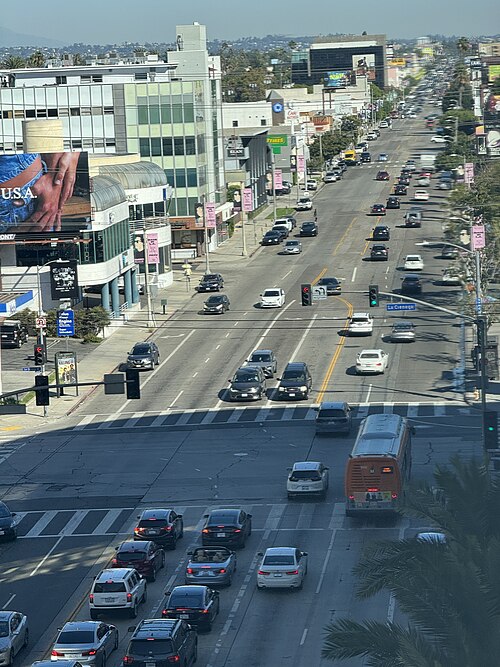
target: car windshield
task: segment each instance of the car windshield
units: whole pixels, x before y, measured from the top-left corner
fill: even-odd
[[[290,565],[295,565],[295,563],[293,555],[270,555],[264,557],[263,565],[271,566]]]
[[[325,417],[328,418],[343,418],[347,417],[343,409],[335,409],[331,408],[333,409],[320,409],[318,413],[318,417],[321,418]]]
[[[164,527],[168,525],[168,519],[152,518],[147,519],[141,519],[139,522],[139,527],[152,528]]]
[[[277,290],[266,290],[263,295],[265,297],[276,297],[280,295],[280,292]]]
[[[7,621],[0,621],[0,638],[7,637],[9,636],[9,625]]]
[[[210,515],[208,522],[209,525],[237,525],[237,516],[232,514],[214,513]]]
[[[283,380],[296,380],[300,382],[305,382],[305,376],[303,372],[299,370],[288,370],[283,373]]]
[[[241,370],[236,373],[233,379],[233,382],[259,382],[259,377],[256,372]]]
[[[302,229],[310,229],[314,228],[315,224],[316,223],[303,223],[302,225]]]
[[[203,593],[197,591],[195,592],[177,592],[175,591],[171,594],[168,605],[170,608],[175,607],[202,608],[204,607],[203,597]]]
[[[267,353],[255,353],[251,355],[250,360],[250,361],[257,362],[264,362],[271,361],[271,355]]]
[[[369,322],[369,318],[368,318],[364,316],[354,316],[351,318],[351,322],[354,323],[365,323]]]
[[[146,639],[133,639],[130,644],[127,653],[132,655],[143,656],[165,655],[166,654],[174,653],[174,648],[170,639],[163,639],[150,638]]]
[[[148,345],[135,345],[132,351],[132,354],[137,355],[149,354],[150,352],[150,346]]]
[[[294,246],[298,245],[298,241],[297,241],[291,240],[293,241],[288,241],[286,242],[286,246]]]
[[[214,281],[218,280],[218,276],[215,274],[208,274],[203,277],[204,282],[205,281]]]
[[[408,257],[407,255],[406,261],[421,261],[421,260],[420,256],[416,255],[409,255]]]
[[[67,645],[84,644],[94,644],[94,632],[87,630],[69,630],[67,631],[62,631],[57,639],[56,643],[60,645],[63,644]]]
[[[333,278],[322,278],[319,282],[320,285],[326,285],[330,284],[333,285],[337,285],[338,283],[337,279]]]
[[[379,354],[377,353],[361,353],[359,358],[364,360],[367,359],[377,359],[379,358]]]
[[[94,593],[119,593],[126,592],[126,587],[124,582],[104,581],[106,582],[99,582],[95,583],[94,588]]]
[[[316,480],[316,481],[321,479],[320,473],[316,470],[293,470],[290,477],[291,481],[304,480]]]
[[[0,505],[0,518],[4,518],[12,516],[11,515],[11,514],[7,507],[5,505],[1,504]]]
[[[273,230],[266,232],[265,236],[268,237],[274,237],[280,234],[279,233],[278,231],[271,231]]]
[[[211,305],[221,303],[223,299],[223,297],[214,295],[208,298],[206,303]]]
[[[118,551],[117,556],[120,560],[129,562],[132,561],[140,561],[146,559],[146,552],[142,551]]]

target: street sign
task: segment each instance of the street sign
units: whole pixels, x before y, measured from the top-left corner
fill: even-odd
[[[39,329],[46,328],[46,317],[37,317],[36,320],[36,328],[41,328]]]
[[[57,319],[57,336],[61,337],[66,336],[75,336],[75,331],[74,310],[62,310],[64,311],[59,311]]]
[[[35,366],[33,367],[23,367],[22,370],[25,371],[37,372],[41,372],[41,366]]]
[[[416,309],[416,303],[396,303],[392,304],[387,304],[386,306],[386,310],[389,311],[415,311]]]
[[[326,286],[312,286],[312,291],[313,301],[325,299],[327,299],[327,290]]]

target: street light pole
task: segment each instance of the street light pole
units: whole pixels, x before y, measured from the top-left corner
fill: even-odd
[[[241,191],[241,208],[242,230],[242,257],[248,257],[247,249],[246,238],[245,226],[246,218],[246,214],[244,202],[244,182],[241,182],[240,193]],[[273,183],[273,189],[274,187],[274,181]]]
[[[206,203],[206,195],[202,194],[202,203],[203,225],[204,232],[205,250],[205,270],[206,274],[210,274],[209,246],[208,232],[205,207]]]
[[[147,324],[148,328],[154,327],[156,323],[154,318],[152,306],[151,291],[151,286],[149,282],[148,248],[147,230],[145,226],[143,229],[144,255],[145,283],[145,291],[147,303]]]

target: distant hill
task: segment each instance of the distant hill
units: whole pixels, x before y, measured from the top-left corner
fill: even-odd
[[[22,34],[0,26],[0,45],[5,48],[20,46],[47,47],[52,47],[56,48],[61,47],[65,44],[65,42],[49,39],[39,36]]]

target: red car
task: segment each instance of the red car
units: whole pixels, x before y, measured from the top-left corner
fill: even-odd
[[[112,561],[112,567],[121,568],[134,568],[149,581],[155,581],[157,572],[165,566],[165,552],[160,546],[151,541],[126,541],[116,548],[116,554]]]
[[[388,172],[382,170],[377,173],[376,178],[377,181],[388,181],[390,178],[390,176]]]
[[[370,214],[373,215],[379,215],[383,216],[386,215],[386,208],[383,204],[379,203],[378,203],[371,205]]]

